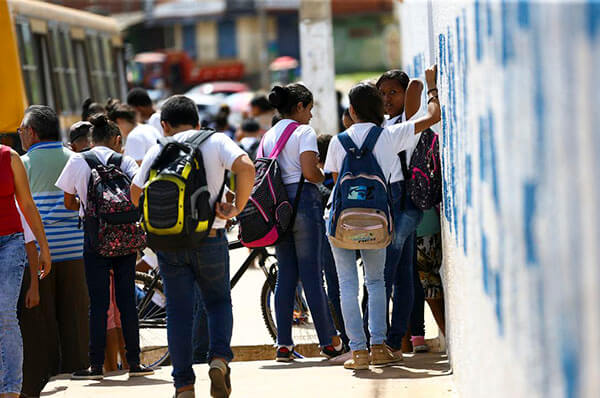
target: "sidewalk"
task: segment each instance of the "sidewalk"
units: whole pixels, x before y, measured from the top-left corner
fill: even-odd
[[[300,360],[290,364],[283,364],[272,361],[236,362],[231,364],[233,391],[231,397],[288,397],[316,398],[359,397],[379,398],[406,397],[416,398],[457,397],[450,372],[448,360],[442,353],[428,353],[430,354],[407,355],[404,366],[387,367],[355,372],[345,369],[341,366],[332,366],[323,360],[315,358]],[[170,367],[164,367],[157,370],[155,375],[144,378],[128,379],[126,372],[114,373],[102,381],[70,381],[67,375],[60,376],[49,382],[41,396],[54,398],[109,397],[113,398],[138,397],[172,397],[173,391]],[[199,365],[194,367],[197,379],[196,384],[197,397],[209,397],[209,384],[206,365]]]

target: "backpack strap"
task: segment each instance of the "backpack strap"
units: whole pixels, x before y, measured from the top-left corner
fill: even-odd
[[[290,122],[284,130],[282,134],[276,143],[274,148],[269,157],[272,159],[276,158],[281,153],[290,137],[300,124],[297,122]],[[264,135],[259,145],[257,157],[264,157],[263,147]]]
[[[346,130],[345,132],[338,134],[338,139],[340,143],[348,154],[352,154],[354,157],[359,156],[360,151],[348,134]]]
[[[107,162],[107,165],[113,165],[118,168],[120,169],[121,167],[122,162],[123,158],[122,154],[118,153],[114,152],[116,153],[111,154]]]
[[[369,131],[362,146],[360,150],[361,156],[373,150],[375,145],[383,130],[383,128],[379,126],[373,126]]]
[[[192,135],[192,136],[185,140],[185,142],[190,144],[196,147],[198,147],[211,136],[217,131],[210,129],[205,128],[200,130],[197,133]]]
[[[410,174],[408,169],[407,160],[407,154],[405,149],[397,154],[400,159],[402,172],[404,179],[402,189],[401,201],[400,205],[400,209],[402,212],[405,208],[405,205],[408,192],[407,193],[408,186],[408,182],[410,178]]]
[[[91,151],[85,151],[87,152],[82,152],[81,155],[88,165],[92,170],[98,167],[103,165],[95,154]]]

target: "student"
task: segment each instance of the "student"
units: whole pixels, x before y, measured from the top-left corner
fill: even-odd
[[[268,130],[271,126],[272,119],[275,113],[273,106],[264,94],[257,94],[250,102],[250,117],[251,117],[257,120],[261,128],[261,134]]]
[[[321,239],[315,239],[324,231],[322,212],[321,196],[316,185],[324,180],[324,173],[318,166],[318,149],[316,132],[308,124],[312,117],[313,97],[311,92],[302,84],[291,84],[284,87],[274,86],[269,95],[269,101],[278,111],[283,118],[264,134],[262,144],[265,157],[273,150],[278,140],[290,123],[296,122],[300,124],[292,134],[278,157],[278,162],[290,201],[294,203],[296,196],[300,195],[294,227],[276,246],[276,254],[279,264],[275,294],[275,306],[277,329],[277,361],[289,361],[293,359],[292,322],[296,289],[299,279],[302,284],[318,336],[322,355],[329,358],[340,355],[343,351],[342,341],[336,334],[323,285],[322,268],[320,257],[322,243]],[[306,180],[298,193],[299,183],[302,175]]]
[[[54,110],[47,106],[33,105],[26,109],[19,131],[22,147],[27,152],[21,157],[28,177],[29,187],[49,235],[53,272],[46,279],[38,282],[42,305],[32,311],[22,310],[20,322],[25,347],[23,393],[37,397],[51,376],[61,373],[69,373],[88,365],[88,298],[83,259],[83,232],[78,227],[78,213],[64,208],[63,192],[55,186],[55,182],[74,153],[64,146],[60,140],[59,119]],[[39,336],[40,329],[48,330],[46,334]],[[26,278],[26,282],[36,283],[33,279]]]
[[[126,100],[126,104],[130,106],[135,110],[137,117],[137,122],[142,123],[148,123],[152,116],[156,114],[156,113],[153,107],[152,101],[146,90],[140,87],[137,87],[130,90],[127,95]]]
[[[130,105],[119,104],[111,109],[108,113],[110,120],[116,123],[121,131],[123,137],[124,147],[124,155],[131,157],[140,165],[147,151],[156,144],[161,135],[156,129],[149,125],[137,123],[135,110]]]
[[[387,247],[385,273],[386,295],[386,308],[389,308],[389,302],[393,299],[392,313],[387,334],[386,344],[400,356],[402,352],[402,339],[407,330],[414,299],[415,288],[414,261],[414,233],[422,217],[422,211],[416,207],[405,192],[404,177],[398,152],[394,152],[394,159],[390,176],[390,193],[392,204],[392,213],[394,221],[394,233],[392,243]],[[383,99],[384,109],[388,117],[382,126],[393,126],[399,123],[415,118],[421,102],[422,83],[418,80],[410,80],[407,74],[399,70],[390,70],[382,75],[376,84]],[[418,136],[415,136],[411,143],[405,148],[406,164],[410,164],[410,159],[418,141]],[[431,88],[432,93],[437,93]]]
[[[344,129],[348,130],[353,123],[354,125],[354,121],[353,121],[348,108],[345,108],[342,115],[342,124]]]
[[[226,221],[238,215],[245,207],[254,182],[254,166],[243,150],[224,134],[214,134],[200,145],[210,196],[210,204],[215,207],[216,217],[209,235],[195,247],[167,252],[157,251],[158,259],[167,301],[167,325],[169,350],[173,366],[173,377],[177,398],[193,398],[195,377],[192,367],[193,360],[192,341],[194,294],[194,284],[198,283],[208,316],[209,334],[209,376],[211,380],[211,396],[228,397],[231,391],[230,370],[228,363],[232,360],[231,341],[233,322],[230,286],[228,245],[225,230]],[[181,143],[198,133],[199,121],[196,106],[192,100],[184,96],[179,95],[168,98],[161,110],[161,122],[166,135]],[[162,147],[156,144],[145,156],[138,174],[132,182],[132,200],[137,204],[147,180],[150,168]],[[235,204],[220,202],[217,197],[221,189],[225,170],[230,170],[236,175]]]
[[[105,107],[101,104],[94,102],[91,98],[87,98],[82,104],[82,108],[81,121],[88,121],[94,115],[98,113],[105,113],[106,111]]]
[[[0,374],[2,378],[0,385],[0,396],[5,397],[16,398],[20,396],[22,385],[23,343],[17,319],[17,304],[26,261],[26,257],[23,233],[23,227],[17,206],[20,208],[27,222],[31,227],[40,247],[40,255],[35,258],[44,271],[43,276],[47,276],[50,271],[51,263],[50,251],[40,215],[30,192],[27,175],[21,159],[15,151],[6,146],[0,145],[0,350],[2,357],[0,364]],[[41,337],[49,331],[45,329],[38,329],[38,333]]]
[[[77,153],[82,152],[89,150],[90,144],[89,135],[92,124],[86,121],[80,121],[75,123],[70,127],[69,132],[69,146],[72,151]]]
[[[367,350],[366,336],[362,326],[362,321],[358,298],[358,278],[355,251],[332,246],[340,285],[342,311],[353,357],[343,365],[350,369],[367,369],[370,364],[384,364],[402,361],[402,357],[391,352],[385,344],[386,332],[386,316],[384,272],[386,249],[360,250],[364,265],[370,312],[369,321],[371,356]],[[414,121],[389,126],[382,131],[372,151],[384,175],[390,175],[397,153],[410,147],[420,132],[434,124],[440,119],[440,110],[435,87],[437,67],[433,66],[425,72],[430,94],[427,115]],[[350,91],[350,113],[355,123],[347,132],[354,143],[360,148],[372,128],[383,124],[383,101],[376,87],[361,82]],[[331,172],[336,180],[341,169],[346,153],[338,138],[334,137],[331,141],[324,170]]]
[[[109,271],[112,269],[114,273],[116,301],[118,305],[126,347],[130,377],[153,374],[152,370],[140,365],[139,329],[135,298],[135,273],[136,253],[115,257],[104,257],[98,254],[92,246],[90,232],[84,228],[84,253],[85,271],[90,300],[89,317],[90,340],[89,344],[90,368],[77,371],[71,376],[75,379],[102,379],[106,345],[107,315],[110,299]],[[55,185],[64,191],[64,203],[66,208],[79,211],[80,216],[84,219],[91,169],[81,153],[70,158]],[[101,164],[106,164],[110,158],[120,150],[121,134],[117,125],[102,114],[96,114],[90,120],[92,125],[91,134],[92,148],[85,154],[94,154]],[[130,178],[134,177],[138,169],[136,162],[130,156],[123,156],[120,166],[121,171]]]

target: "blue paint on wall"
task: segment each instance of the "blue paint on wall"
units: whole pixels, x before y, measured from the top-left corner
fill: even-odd
[[[493,33],[493,22],[492,15],[491,2],[487,0],[486,4],[486,8],[487,32],[488,37],[492,37]]]
[[[587,29],[590,39],[595,39],[595,37],[598,32],[600,25],[600,1],[596,0],[589,0],[588,8],[586,13],[587,17],[588,24]]]
[[[440,78],[444,73],[444,67],[442,67],[446,64],[445,55],[445,38],[443,34],[439,34],[438,41],[439,46],[438,53],[440,66],[439,70]]]
[[[463,245],[463,251],[466,256],[468,252],[468,223],[466,210],[463,214],[462,221]]]
[[[496,272],[494,280],[495,284],[495,312],[498,323],[498,332],[501,337],[504,333],[504,320],[502,308],[502,281],[500,273]]]
[[[477,61],[481,61],[482,57],[482,38],[483,34],[482,29],[483,31],[482,23],[481,18],[482,20],[482,15],[481,4],[479,0],[476,0],[474,4],[475,29],[475,43],[476,57]]]
[[[563,374],[565,383],[565,396],[568,398],[575,398],[579,397],[579,381],[580,375],[579,362],[580,362],[578,353],[572,342],[573,336],[569,335],[563,330],[561,333],[560,339],[563,343],[559,345],[560,353],[561,370]]]
[[[486,139],[486,128],[487,124],[485,118],[480,116],[479,119],[479,160],[480,158],[479,165],[479,177],[482,182],[486,179],[486,165],[487,167],[486,150],[487,146]]]
[[[490,275],[488,247],[487,239],[486,235],[482,231],[481,238],[481,253],[482,273],[483,285],[485,293],[489,295],[491,292],[490,279]]]
[[[519,0],[518,3],[518,20],[520,27],[524,28],[528,28],[530,25],[530,16],[529,1],[525,0]]]
[[[497,168],[497,161],[496,150],[494,140],[494,118],[491,108],[488,112],[488,129],[489,127],[488,134],[490,155],[492,186],[494,199],[497,211],[500,209],[500,201],[499,184]]]
[[[514,58],[514,52],[513,33],[511,28],[509,25],[509,9],[510,7],[506,0],[504,0],[501,6],[501,16],[502,20],[501,29],[502,33],[501,42],[501,58],[503,66],[506,66],[511,59]]]
[[[523,203],[524,207],[523,211],[524,221],[524,234],[526,249],[527,266],[533,266],[538,264],[537,251],[535,242],[534,219],[535,219],[536,195],[537,188],[535,184],[531,183],[526,183],[524,186],[524,194]]]
[[[465,160],[465,165],[466,187],[466,200],[467,206],[472,206],[472,183],[473,185],[472,178],[472,158],[470,154],[467,154]]]

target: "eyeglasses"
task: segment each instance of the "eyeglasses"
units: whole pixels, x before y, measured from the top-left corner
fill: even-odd
[[[20,135],[24,132],[27,127],[28,126],[23,126],[25,127],[21,127],[17,128],[17,134]]]

